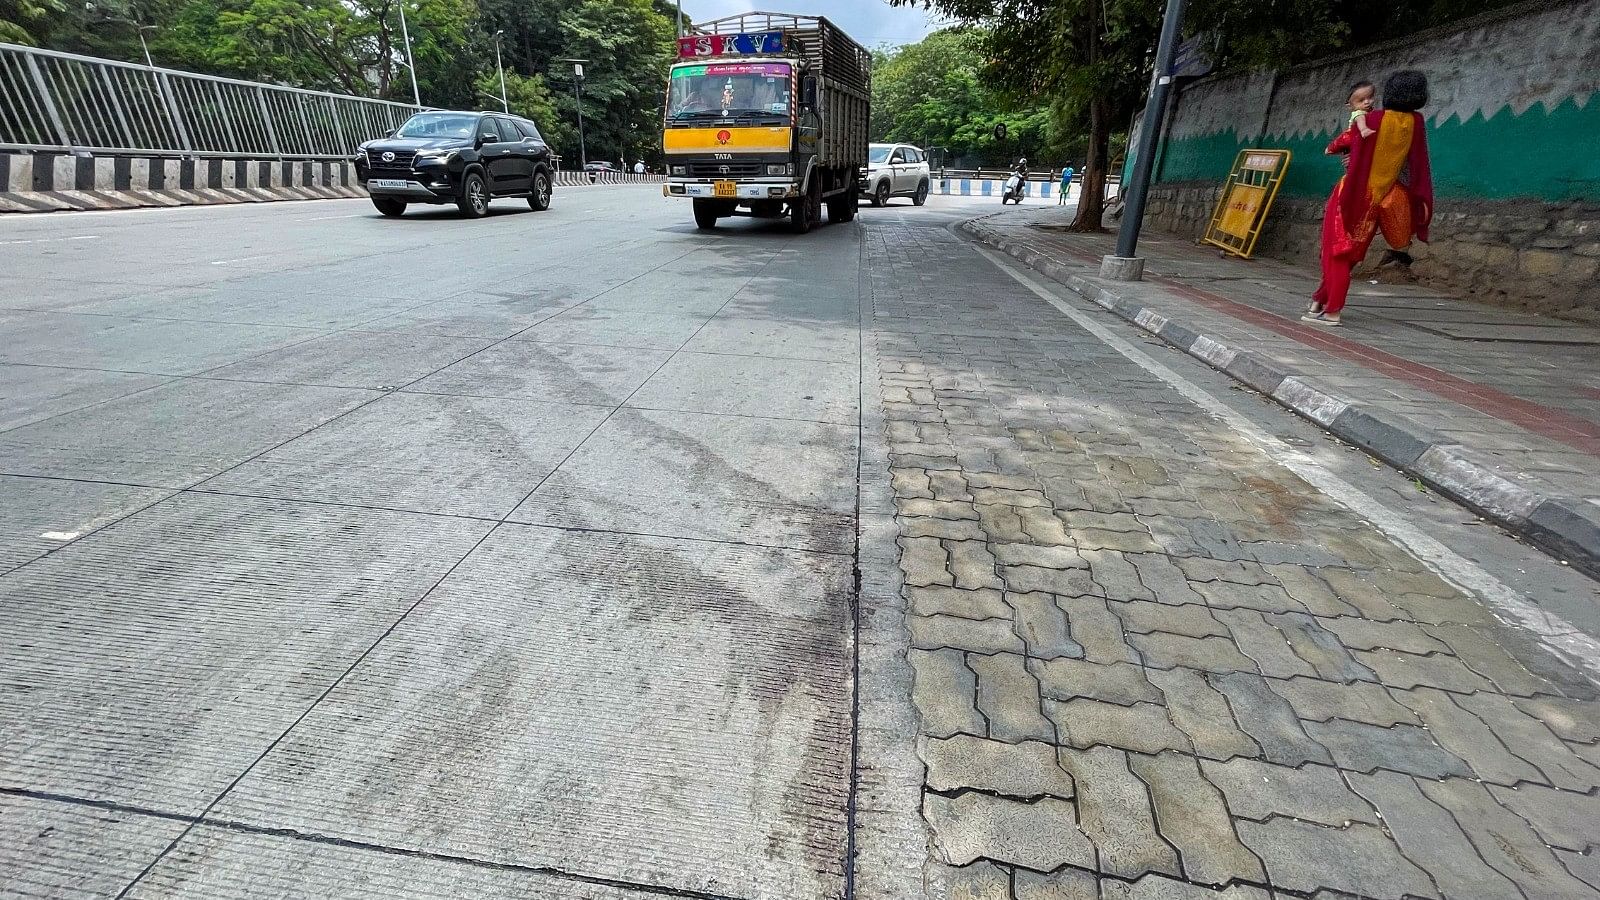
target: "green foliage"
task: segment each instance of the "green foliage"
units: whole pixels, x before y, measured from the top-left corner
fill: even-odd
[[[557,110],[555,98],[541,75],[524,76],[509,70],[505,70],[505,89],[510,113],[535,121],[547,143],[554,147],[562,147],[576,142],[576,127],[561,118]],[[492,70],[478,76],[475,87],[483,105],[498,109],[498,103],[490,101],[500,95],[500,77]]]
[[[65,13],[68,7],[60,0],[0,0],[0,41],[25,45],[34,45],[46,34],[53,21]]]

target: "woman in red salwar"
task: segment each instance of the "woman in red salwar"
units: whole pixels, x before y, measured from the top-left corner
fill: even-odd
[[[1434,205],[1423,117],[1418,112],[1428,101],[1427,79],[1421,72],[1408,70],[1392,73],[1383,86],[1383,109],[1364,114],[1365,130],[1354,123],[1329,144],[1328,154],[1349,153],[1347,174],[1337,183],[1325,207],[1321,238],[1321,280],[1303,320],[1321,325],[1338,326],[1349,288],[1352,270],[1362,261],[1379,229],[1392,249],[1404,253],[1414,236],[1426,243]]]

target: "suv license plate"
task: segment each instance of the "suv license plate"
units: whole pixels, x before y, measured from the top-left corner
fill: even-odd
[[[724,180],[715,182],[714,187],[714,196],[719,198],[726,197],[731,198],[737,196],[737,184],[733,181]]]
[[[392,188],[403,189],[408,187],[409,181],[402,179],[370,179],[370,185],[381,188]]]

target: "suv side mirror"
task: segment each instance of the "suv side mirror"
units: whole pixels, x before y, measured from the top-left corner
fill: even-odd
[[[481,133],[479,140],[479,144],[496,143],[500,141],[499,135],[493,133]]]
[[[815,108],[817,104],[817,84],[816,77],[812,75],[806,75],[801,82],[801,103],[803,107],[810,108]]]

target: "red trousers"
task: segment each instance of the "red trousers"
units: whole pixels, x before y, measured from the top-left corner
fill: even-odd
[[[1345,188],[1345,180],[1341,179],[1330,196],[1325,207],[1321,238],[1321,281],[1313,296],[1313,302],[1329,315],[1337,315],[1345,305],[1353,270],[1365,257],[1376,234],[1380,229],[1392,249],[1403,250],[1410,246],[1413,229],[1409,196],[1403,186],[1396,183],[1381,201],[1371,207],[1367,215],[1355,229],[1346,230],[1341,211],[1342,194]]]

